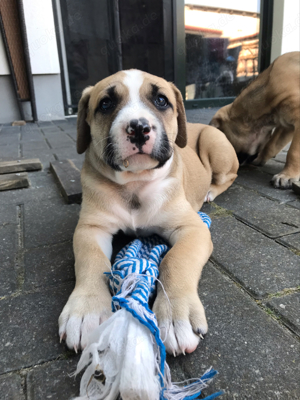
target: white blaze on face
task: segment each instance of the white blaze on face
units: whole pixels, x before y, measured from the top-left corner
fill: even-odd
[[[155,115],[142,101],[140,97],[140,89],[144,81],[144,77],[142,72],[137,70],[132,70],[128,71],[124,71],[126,75],[123,84],[128,87],[129,95],[128,102],[118,114],[111,127],[110,134],[114,143],[115,148],[118,154],[120,160],[124,160],[139,153],[139,148],[133,143],[131,143],[130,138],[126,130],[129,126],[131,120],[138,120],[141,118],[146,119],[149,123],[151,130],[147,135],[149,138],[142,147],[143,153],[150,154],[152,153],[154,147],[158,145],[156,142],[157,135],[161,135],[161,123]]]

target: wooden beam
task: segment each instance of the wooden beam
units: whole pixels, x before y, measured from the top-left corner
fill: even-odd
[[[0,191],[2,191],[14,189],[25,188],[29,186],[28,174],[23,172],[22,173],[8,174],[0,175]]]
[[[80,203],[82,196],[82,191],[80,179],[80,172],[71,160],[67,159],[55,161],[50,163],[50,168],[57,182],[61,192],[63,196],[68,204],[75,203]]]
[[[299,195],[300,195],[300,181],[296,182],[293,182],[292,184],[292,188],[295,193]]]
[[[35,158],[36,159],[21,159],[17,160],[7,161],[0,162],[0,174],[6,174],[14,172],[31,171],[40,170],[42,169],[42,165],[39,159]]]

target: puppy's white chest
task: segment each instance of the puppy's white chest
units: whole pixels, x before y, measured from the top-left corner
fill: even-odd
[[[161,225],[162,215],[162,208],[164,204],[168,199],[173,178],[169,178],[164,180],[152,182],[142,187],[132,191],[132,193],[127,193],[130,197],[127,201],[127,206],[123,210],[121,217],[124,231],[144,235],[148,235],[157,232],[158,227]]]

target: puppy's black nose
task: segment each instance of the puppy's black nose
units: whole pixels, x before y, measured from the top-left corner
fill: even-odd
[[[131,134],[132,135],[137,135],[144,134],[144,135],[150,132],[151,130],[151,128],[148,120],[144,118],[139,118],[141,119],[133,119],[131,120],[127,129],[127,133]]]

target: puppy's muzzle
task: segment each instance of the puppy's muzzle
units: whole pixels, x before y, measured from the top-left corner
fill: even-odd
[[[144,118],[139,118],[141,119],[132,119],[126,129],[127,134],[129,135],[129,139],[131,143],[136,145],[140,151],[145,144],[150,138],[149,134],[151,130],[150,124],[149,124],[148,120]]]

